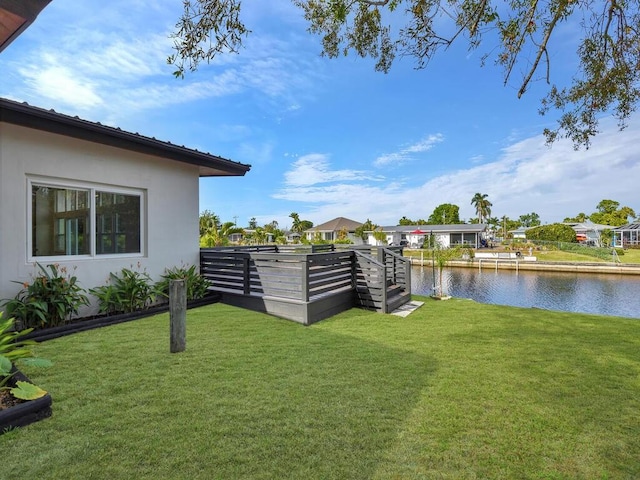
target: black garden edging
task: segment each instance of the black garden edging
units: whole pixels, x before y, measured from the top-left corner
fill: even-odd
[[[0,410],[0,435],[11,429],[19,427],[23,427],[51,416],[52,412],[51,408],[52,398],[48,393],[44,396],[37,399],[24,402],[4,410]],[[17,371],[12,380],[13,382],[22,381],[31,382],[22,372]]]
[[[21,338],[33,340],[40,342],[57,338],[75,333],[143,318],[157,314],[166,312],[170,309],[168,303],[163,305],[152,307],[145,310],[129,313],[99,316],[86,319],[78,319],[61,326],[35,330]],[[200,299],[188,301],[187,308],[194,308],[218,302],[220,298],[220,294],[214,293]]]

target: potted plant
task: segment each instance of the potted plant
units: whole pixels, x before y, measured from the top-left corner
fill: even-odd
[[[25,340],[21,338],[33,330],[31,328],[20,331],[13,330],[13,319],[3,320],[0,311],[0,434],[12,428],[23,426],[51,415],[51,398],[46,391],[36,386],[16,368],[16,363],[26,364],[38,366],[47,366],[51,364],[48,360],[36,358],[30,348],[35,342],[31,340]]]

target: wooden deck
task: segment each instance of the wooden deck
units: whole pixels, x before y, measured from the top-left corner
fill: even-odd
[[[282,246],[271,245],[267,246],[229,247],[201,249],[201,272],[212,284],[211,289],[219,293],[222,302],[267,313],[308,325],[354,307],[361,307],[387,313],[410,301],[411,281],[411,266],[409,260],[387,248],[366,246],[345,248],[337,248],[333,245],[294,245]]]

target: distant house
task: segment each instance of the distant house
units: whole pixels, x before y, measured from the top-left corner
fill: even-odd
[[[508,233],[511,235],[511,238],[516,239],[526,239],[526,231],[530,229],[530,227],[520,227],[514,230],[510,230]]]
[[[391,226],[381,227],[377,230],[385,233],[386,237],[385,241],[387,245],[401,245],[416,248],[421,247],[426,237],[433,235],[435,239],[442,247],[446,248],[458,245],[467,245],[475,248],[479,248],[485,240],[487,235],[487,225],[483,224],[450,224],[448,225],[413,225]],[[375,239],[374,232],[367,232],[368,236],[368,244],[373,245],[377,245],[381,242]]]
[[[577,222],[573,223],[565,223],[566,225],[570,225],[576,233],[576,239],[580,242],[595,245],[600,245],[601,233],[605,230],[610,230],[616,227],[609,225],[596,224],[589,222]]]
[[[634,246],[636,247],[640,246],[640,223],[633,223],[618,227],[612,229],[612,235],[613,233],[612,246],[620,248],[626,248],[630,246]]]
[[[199,177],[241,176],[250,170],[250,166],[181,146],[21,103],[0,98],[0,266],[0,299],[13,297],[21,287],[12,281],[29,282],[36,271],[36,262],[43,265],[57,263],[76,275],[82,287],[89,288],[105,284],[111,272],[118,272],[124,267],[145,269],[154,280],[168,267],[199,263]]]
[[[288,232],[285,232],[285,239],[287,243],[300,243],[300,240],[302,236],[303,235],[298,232],[290,231],[286,231]]]
[[[305,231],[304,234],[309,241],[313,241],[319,234],[321,240],[332,242],[338,240],[340,232],[344,230],[347,234],[347,238],[353,242],[353,244],[364,244],[363,240],[354,233],[356,229],[362,226],[362,223],[342,217],[338,217],[334,219],[314,227]]]

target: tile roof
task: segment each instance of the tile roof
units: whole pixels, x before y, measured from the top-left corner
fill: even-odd
[[[350,231],[354,231],[362,225],[362,223],[343,217],[338,217],[334,219],[319,225],[313,227],[306,232],[329,231],[339,231],[343,229]]]

